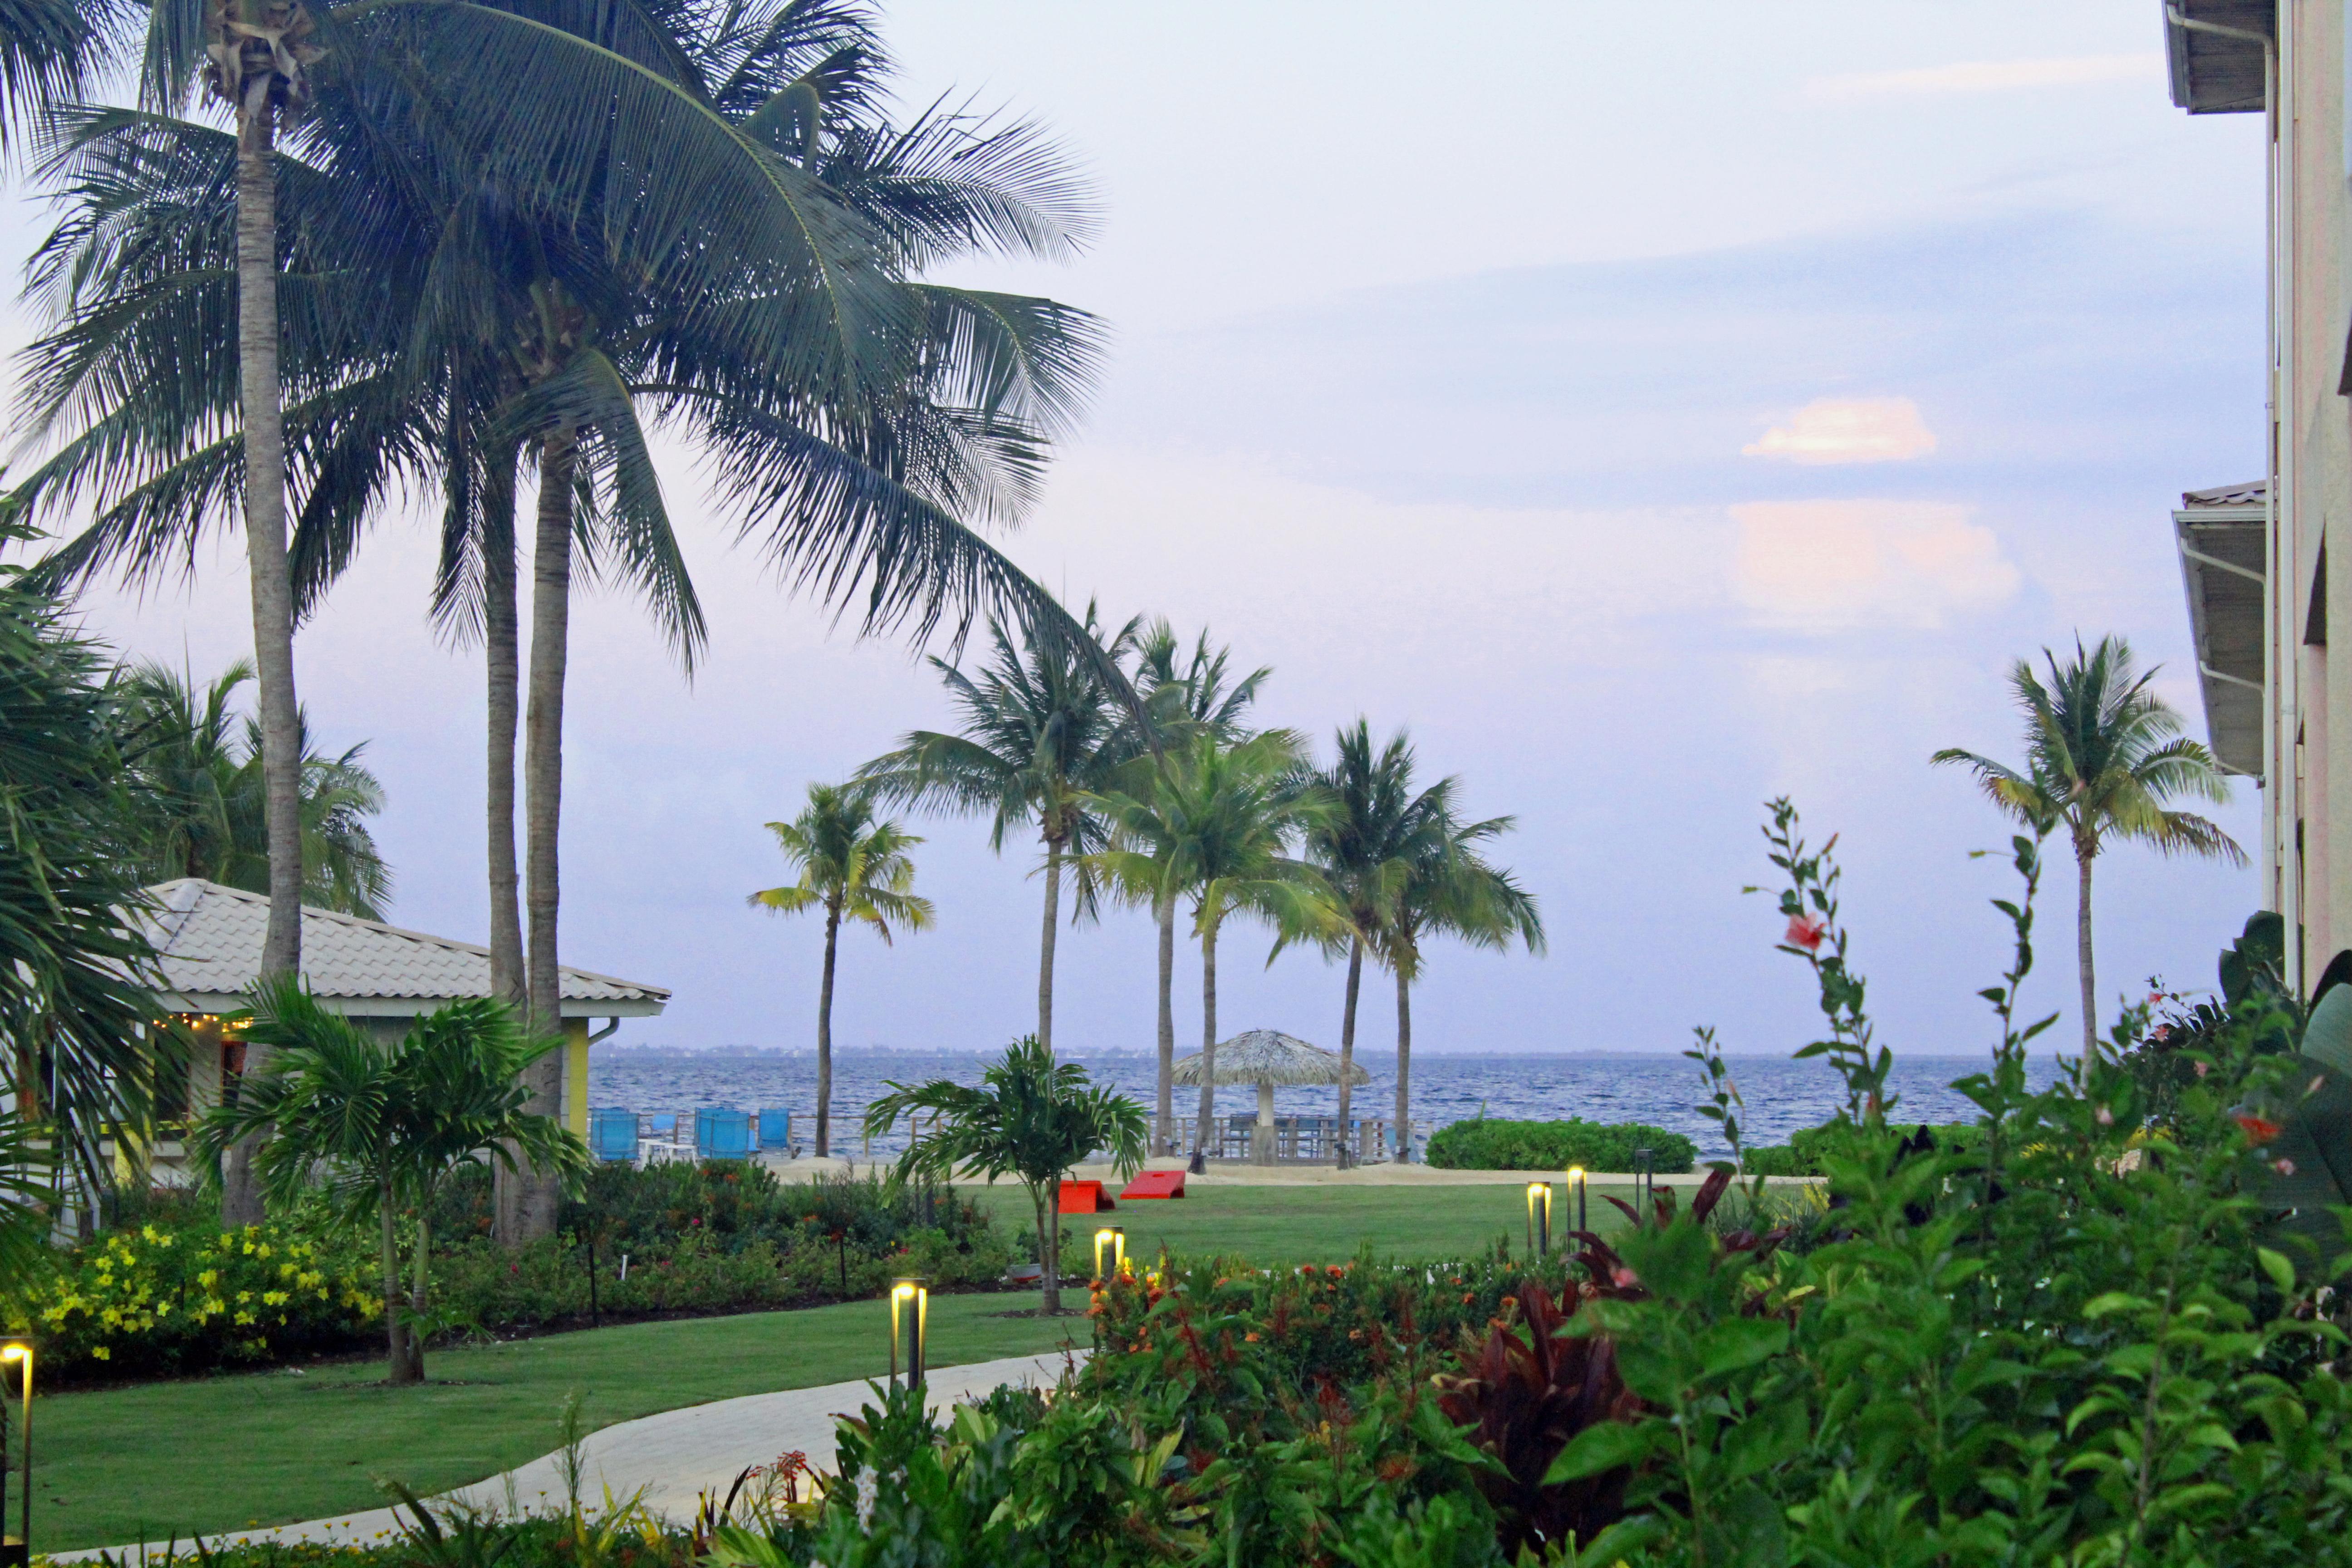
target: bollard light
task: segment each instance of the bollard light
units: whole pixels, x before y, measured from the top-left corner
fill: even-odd
[[[1527,1187],[1530,1251],[1538,1258],[1548,1255],[1550,1231],[1552,1187],[1549,1182],[1532,1182]]]
[[[1640,1224],[1647,1226],[1654,1220],[1654,1152],[1646,1147],[1637,1147],[1633,1152],[1634,1173],[1637,1188],[1637,1209]]]
[[[1123,1277],[1125,1272],[1123,1226],[1112,1226],[1096,1230],[1094,1237],[1094,1272],[1097,1281],[1106,1283]]]
[[[1566,1173],[1574,1199],[1575,1230],[1580,1233],[1589,1230],[1587,1208],[1587,1176],[1582,1167],[1570,1167]]]
[[[928,1295],[926,1279],[913,1277],[894,1279],[891,1291],[890,1367],[892,1386],[897,1387],[903,1343],[908,1388],[920,1391],[925,1381]]]
[[[34,1351],[29,1342],[13,1341],[0,1346],[0,1364],[17,1363],[20,1370],[23,1480],[17,1534],[10,1538],[5,1530],[5,1466],[0,1466],[0,1563],[22,1568],[29,1563],[30,1519],[33,1492],[30,1407],[34,1379]],[[0,1436],[5,1436],[5,1424],[0,1422]]]

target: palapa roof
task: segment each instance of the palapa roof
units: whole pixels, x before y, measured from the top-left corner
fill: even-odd
[[[411,1017],[453,1000],[489,995],[488,949],[307,906],[302,910],[302,971],[305,981],[322,1002],[349,1016]],[[160,960],[165,1005],[188,1012],[213,1013],[239,1009],[257,976],[269,909],[268,897],[198,879],[181,879],[146,889],[157,907],[141,917]],[[570,967],[560,968],[562,1014],[568,1017],[656,1016],[664,1010],[669,991]]]
[[[1213,1082],[1218,1085],[1268,1084],[1278,1086],[1334,1086],[1341,1081],[1341,1059],[1339,1055],[1274,1029],[1255,1029],[1240,1034],[1215,1047]],[[1198,1088],[1201,1081],[1201,1055],[1195,1054],[1175,1061],[1171,1074],[1174,1084]],[[1370,1074],[1359,1063],[1348,1063],[1348,1082],[1358,1085],[1370,1083]]]

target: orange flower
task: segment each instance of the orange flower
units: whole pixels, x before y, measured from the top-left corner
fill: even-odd
[[[1245,1333],[1244,1338],[1245,1342],[1260,1342],[1261,1337],[1258,1332],[1253,1331]]]
[[[2281,1125],[2258,1116],[2249,1115],[2239,1115],[2232,1118],[2245,1132],[2251,1143],[2259,1146],[2268,1143],[2279,1136],[2283,1130]]]

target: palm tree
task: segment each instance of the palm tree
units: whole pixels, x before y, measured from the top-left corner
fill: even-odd
[[[1489,864],[1477,853],[1480,846],[1514,828],[1516,819],[1507,816],[1464,825],[1449,812],[1440,826],[1417,840],[1409,857],[1381,946],[1381,955],[1395,978],[1397,1004],[1396,1159],[1402,1163],[1410,1159],[1411,987],[1420,975],[1425,938],[1450,934],[1479,948],[1507,952],[1516,940],[1533,954],[1545,952],[1546,939],[1536,900],[1505,870]]]
[[[211,1160],[267,1129],[270,1134],[255,1161],[255,1174],[273,1203],[290,1203],[324,1176],[331,1194],[353,1215],[373,1208],[378,1217],[390,1383],[416,1383],[424,1377],[421,1320],[429,1307],[430,1217],[437,1191],[452,1169],[468,1163],[519,1163],[572,1179],[586,1169],[587,1152],[580,1139],[551,1119],[528,1111],[520,1076],[530,1062],[558,1048],[560,1040],[527,1033],[509,1006],[488,998],[461,1000],[417,1019],[400,1044],[388,1049],[359,1024],[325,1008],[291,976],[265,979],[255,991],[245,1037],[271,1047],[264,1069],[245,1075],[236,1099],[209,1111],[197,1130],[197,1144]],[[402,1289],[397,1224],[404,1205],[415,1212],[411,1286]]]
[[[2139,670],[2126,640],[2109,635],[2086,653],[2078,637],[2074,658],[2063,666],[2045,647],[2050,683],[2044,686],[2029,660],[2020,659],[2010,669],[2010,686],[2025,721],[2026,763],[2019,770],[1957,747],[1937,752],[1932,763],[1965,765],[1997,807],[2039,835],[2063,824],[2070,835],[2078,870],[2077,945],[2084,1047],[2087,1057],[2097,1050],[2097,1010],[2093,938],[2093,863],[2109,838],[2138,839],[2166,854],[2183,853],[2243,866],[2246,855],[2218,826],[2203,816],[2168,808],[2166,801],[2184,795],[2222,804],[2231,798],[2227,779],[2207,748],[2182,736],[2179,715],[2149,687],[2157,669]]]
[[[1140,1107],[1110,1089],[1093,1087],[1083,1066],[1056,1062],[1049,1047],[1034,1037],[1024,1037],[984,1070],[979,1089],[941,1079],[914,1087],[892,1081],[889,1094],[869,1105],[865,1124],[869,1136],[887,1135],[902,1117],[927,1112],[931,1120],[898,1161],[892,1181],[949,1180],[959,1173],[989,1180],[1010,1174],[1023,1182],[1032,1201],[1043,1280],[1042,1310],[1059,1313],[1059,1191],[1064,1173],[1092,1153],[1108,1151],[1121,1178],[1130,1175],[1142,1161],[1149,1125]]]
[[[688,661],[702,632],[644,438],[652,419],[682,421],[718,460],[725,489],[789,575],[830,601],[863,595],[868,631],[1003,609],[1045,639],[1087,643],[1057,605],[968,524],[1014,517],[1034,495],[1045,446],[1073,416],[1095,357],[1091,320],[1050,301],[918,283],[917,269],[974,251],[1066,255],[1085,232],[1084,201],[1037,128],[934,111],[896,127],[871,112],[879,60],[863,12],[825,0],[644,10],[559,1],[521,19],[470,3],[409,7],[396,0],[364,13],[362,49],[338,52],[302,132],[307,164],[280,154],[289,268],[314,304],[287,323],[293,458],[306,497],[293,550],[298,608],[308,607],[350,558],[365,523],[412,483],[439,481],[446,493],[441,610],[488,644],[492,985],[554,1016],[562,723],[571,576],[605,562],[642,585]],[[52,169],[74,181],[72,215],[44,251],[35,286],[68,307],[27,394],[37,426],[88,413],[93,387],[141,387],[160,403],[92,419],[17,492],[57,506],[95,490],[98,522],[56,557],[63,575],[119,563],[142,574],[174,555],[234,489],[243,442],[229,370],[204,329],[223,312],[226,138],[181,121],[99,114],[82,123]],[[526,954],[514,847],[514,736],[523,708],[514,567],[517,466],[535,458],[540,473],[524,771],[530,940]],[[450,102],[405,96],[401,81],[462,78]],[[362,58],[382,68],[365,95],[350,91]],[[481,87],[493,100],[469,115],[459,100]],[[475,60],[501,58],[495,89]],[[581,171],[646,169],[635,181]]]
[[[141,843],[142,878],[149,882],[194,876],[260,893],[268,890],[260,733],[252,718],[245,720],[240,744],[231,707],[236,691],[253,678],[250,664],[239,659],[199,691],[190,677],[156,663],[142,664],[122,674],[118,688],[125,706],[126,744],[135,784],[133,828]],[[382,784],[360,761],[365,742],[331,756],[310,749],[305,714],[301,808],[305,905],[381,921],[392,879],[367,822],[383,809]]]
[[[155,1077],[184,1058],[185,1039],[171,1031],[153,1030],[152,951],[132,917],[142,899],[118,798],[128,792],[102,650],[65,630],[63,607],[20,579],[0,574],[0,1086],[8,1104],[0,1120],[0,1273],[38,1255],[46,1240],[58,1179],[70,1169],[90,1192],[102,1181],[100,1142],[110,1133],[152,1125]]]
[[[1139,900],[1154,902],[1190,897],[1202,956],[1202,1080],[1193,1152],[1200,1159],[1213,1115],[1213,1081],[1217,1039],[1217,947],[1223,922],[1238,912],[1255,912],[1286,931],[1329,933],[1339,919],[1318,874],[1286,852],[1293,841],[1323,826],[1331,809],[1319,793],[1297,786],[1302,743],[1295,732],[1277,729],[1229,746],[1204,733],[1171,753],[1147,797],[1108,792],[1098,801],[1118,847],[1095,855],[1093,863]]]
[[[1229,649],[1212,646],[1206,627],[1199,633],[1188,661],[1171,623],[1163,616],[1149,625],[1138,638],[1135,683],[1165,739],[1175,740],[1203,732],[1230,742],[1246,736],[1245,716],[1261,685],[1272,676],[1271,667],[1260,667],[1228,687]],[[1144,901],[1151,907],[1158,932],[1157,1014],[1157,1068],[1153,1136],[1154,1152],[1172,1153],[1172,1079],[1175,1030],[1172,1004],[1177,896],[1157,879]],[[1130,762],[1127,793],[1145,799],[1158,776],[1162,760],[1153,755]]]
[[[913,932],[929,929],[935,924],[933,904],[911,892],[915,868],[906,850],[923,841],[894,821],[876,821],[872,791],[859,786],[811,784],[806,806],[793,821],[767,823],[800,879],[795,883],[753,893],[750,903],[784,915],[820,909],[824,914],[824,946],[818,1010],[815,1155],[829,1155],[832,1052],[831,1023],[838,933],[844,919],[869,924],[889,945],[892,921]]]
[[[1459,784],[1451,776],[1416,793],[1413,787],[1415,758],[1407,735],[1402,730],[1376,752],[1366,721],[1360,718],[1355,726],[1337,732],[1335,763],[1309,773],[1307,780],[1333,804],[1329,818],[1307,836],[1307,858],[1319,868],[1347,916],[1343,938],[1347,972],[1340,1037],[1341,1070],[1338,1111],[1344,1142],[1351,1112],[1351,1075],[1363,963],[1368,947],[1379,953],[1392,936],[1415,868],[1441,847],[1454,814],[1453,799]]]
[[[1145,749],[1142,733],[1122,699],[1116,666],[1131,650],[1139,622],[1132,619],[1107,639],[1091,604],[1082,625],[1097,654],[1071,644],[1032,637],[1023,648],[1002,622],[990,621],[992,652],[977,680],[936,655],[931,658],[964,721],[961,732],[910,731],[896,750],[866,764],[856,776],[884,798],[927,805],[953,813],[991,816],[991,847],[1001,852],[1009,829],[1034,822],[1043,847],[1045,887],[1037,997],[1039,1042],[1051,1052],[1054,977],[1061,887],[1066,859],[1076,861],[1075,915],[1090,909],[1097,892],[1090,857],[1102,844],[1102,821],[1092,805],[1097,792],[1112,788],[1123,767]]]

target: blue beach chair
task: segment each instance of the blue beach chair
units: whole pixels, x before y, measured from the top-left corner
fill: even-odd
[[[752,1157],[751,1117],[744,1111],[729,1108],[702,1108],[696,1112],[696,1145],[698,1157],[702,1160],[747,1160]]]
[[[792,1114],[787,1109],[761,1109],[758,1114],[758,1142],[761,1151],[785,1150],[790,1148]]]
[[[593,1158],[601,1163],[634,1162],[638,1154],[638,1118],[633,1110],[616,1108],[591,1109],[589,1116],[589,1144]]]
[[[660,1113],[651,1115],[646,1119],[646,1136],[658,1141],[674,1141],[677,1131],[677,1116],[674,1113]]]

